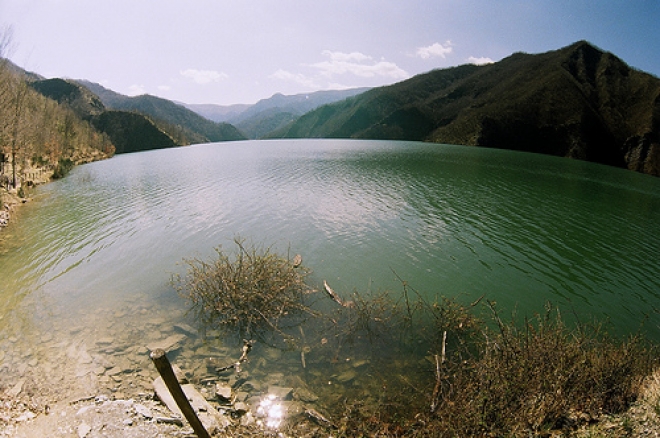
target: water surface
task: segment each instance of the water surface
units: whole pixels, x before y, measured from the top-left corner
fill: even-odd
[[[144,344],[168,337],[175,323],[195,324],[185,313],[186,305],[168,284],[172,274],[182,271],[182,258],[211,258],[218,244],[231,249],[233,238],[239,235],[284,253],[300,253],[313,272],[311,282],[319,286],[324,279],[343,295],[354,291],[401,290],[400,278],[429,299],[439,295],[456,296],[468,303],[484,295],[506,313],[533,314],[550,301],[579,319],[609,318],[612,331],[621,334],[642,330],[659,340],[660,265],[660,179],[585,162],[500,150],[405,142],[329,140],[281,140],[211,144],[123,155],[76,168],[69,177],[40,188],[34,203],[26,208],[0,258],[0,330],[3,334],[0,366],[14,374],[34,368],[56,376],[65,363],[86,381],[102,386],[113,380],[98,358],[108,353],[140,358],[132,369],[150,368]],[[110,340],[130,347],[118,352],[107,346]],[[56,363],[47,357],[57,350]],[[145,386],[152,375],[144,370]]]

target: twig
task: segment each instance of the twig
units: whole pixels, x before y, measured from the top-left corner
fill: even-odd
[[[485,294],[484,294],[475,301],[470,304],[470,307],[474,307],[478,305],[483,299],[485,296]]]
[[[216,368],[216,372],[223,372],[233,368],[238,372],[240,372],[240,365],[244,362],[248,361],[248,355],[252,348],[253,341],[249,341],[244,339],[243,342],[242,353],[240,357],[236,362],[226,366]]]
[[[434,413],[438,407],[439,403],[438,399],[438,395],[441,385],[440,361],[437,354],[435,354],[436,368],[436,383],[432,395],[430,411],[432,413]]]
[[[442,347],[441,352],[441,362],[444,364],[446,360],[446,344],[447,332],[446,329],[443,333]]]

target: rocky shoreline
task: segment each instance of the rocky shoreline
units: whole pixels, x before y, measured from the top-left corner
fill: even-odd
[[[168,324],[165,314],[176,314],[175,310],[161,311],[140,305],[140,296],[119,310],[101,309],[93,315],[81,315],[76,326],[58,326],[29,342],[30,347],[21,347],[17,336],[11,335],[0,344],[0,436],[25,437],[41,436],[62,437],[76,436],[80,438],[102,436],[120,437],[191,436],[193,430],[168,399],[168,394],[149,356],[149,352],[161,348],[169,351],[178,376],[200,418],[210,432],[218,436],[230,436],[239,431],[257,436],[295,429],[293,436],[312,436],[335,428],[320,404],[321,399],[301,376],[301,362],[298,354],[258,345],[248,360],[240,361],[241,348],[219,342],[220,334],[213,331],[202,335],[185,323]],[[310,363],[311,381],[323,380],[329,391],[343,393],[356,383],[359,374],[369,370],[369,362],[354,360],[339,364],[335,375],[326,375]],[[110,323],[110,328],[100,333],[98,328]]]
[[[8,192],[3,189],[0,189],[0,232],[6,227],[10,224],[14,211],[23,203],[29,201],[26,199],[22,199],[12,193]]]
[[[46,184],[52,181],[53,171],[41,168],[31,170],[29,185],[21,186],[17,188],[0,187],[0,245],[2,242],[2,232],[4,228],[8,227],[15,218],[17,212],[21,205],[31,201],[29,194],[32,192],[35,186]]]
[[[241,346],[224,341],[220,333],[211,330],[202,333],[183,321],[184,311],[176,307],[144,306],[145,296],[135,295],[119,308],[100,308],[92,314],[72,313],[66,309],[47,309],[62,318],[41,332],[29,333],[19,326],[0,342],[0,437],[32,437],[36,436],[88,438],[101,437],[142,438],[158,436],[169,437],[193,437],[193,430],[167,399],[149,353],[160,348],[167,350],[179,378],[203,423],[214,436],[280,436],[284,437],[351,436],[341,410],[327,411],[328,403],[375,413],[383,400],[373,394],[388,398],[405,389],[397,388],[396,373],[383,382],[384,366],[371,360],[366,351],[346,351],[332,364],[312,347],[304,364],[299,353],[256,344],[244,362]],[[660,369],[648,378],[642,395],[628,411],[618,416],[601,416],[570,435],[578,437],[612,437],[627,436],[660,437]],[[410,388],[422,388],[416,378],[415,363],[401,358],[396,367],[407,374],[400,378]],[[429,395],[423,390],[417,395],[425,404]],[[420,422],[415,429],[423,436],[424,425]]]

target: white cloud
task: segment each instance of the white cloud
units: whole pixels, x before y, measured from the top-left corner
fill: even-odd
[[[387,77],[397,79],[405,79],[409,77],[409,74],[394,63],[382,60],[377,62],[373,61],[373,57],[357,52],[345,53],[326,50],[321,53],[330,60],[311,64],[310,66],[318,69],[323,76],[331,77],[335,75],[340,75],[348,73],[361,77],[371,78],[376,76]]]
[[[477,65],[481,65],[494,63],[494,62],[491,58],[485,57],[477,57],[469,56],[471,57],[467,58],[467,62]]]
[[[145,85],[143,85],[134,84],[129,87],[127,94],[130,96],[134,96],[146,94],[146,90],[144,86]]]
[[[270,78],[288,81],[294,82],[309,88],[316,88],[319,86],[313,78],[310,78],[303,74],[295,74],[285,70],[279,68],[276,72],[269,76]]]
[[[160,91],[170,91],[171,89],[171,87],[167,85],[162,85],[158,86],[158,88]]]
[[[359,62],[373,59],[369,56],[358,52],[345,53],[341,52],[333,52],[329,50],[325,50],[321,53],[324,55],[330,57],[331,60],[337,62],[343,62],[354,61]]]
[[[198,84],[207,84],[213,82],[217,82],[228,78],[228,75],[225,73],[212,70],[205,70],[188,69],[180,71],[181,75],[190,79],[191,79]]]
[[[451,41],[447,40],[444,45],[439,43],[435,43],[429,46],[417,48],[416,55],[424,59],[428,59],[432,57],[440,57],[445,58],[447,54],[451,54],[453,50]]]

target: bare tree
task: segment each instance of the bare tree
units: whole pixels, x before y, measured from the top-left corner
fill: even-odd
[[[22,144],[22,140],[21,138],[23,133],[21,129],[22,126],[23,116],[28,88],[27,84],[24,80],[20,79],[15,82],[11,93],[12,103],[11,107],[12,113],[9,115],[13,118],[10,124],[10,145],[12,160],[12,184],[13,188],[16,188],[18,184],[16,173],[17,173],[17,155]]]

